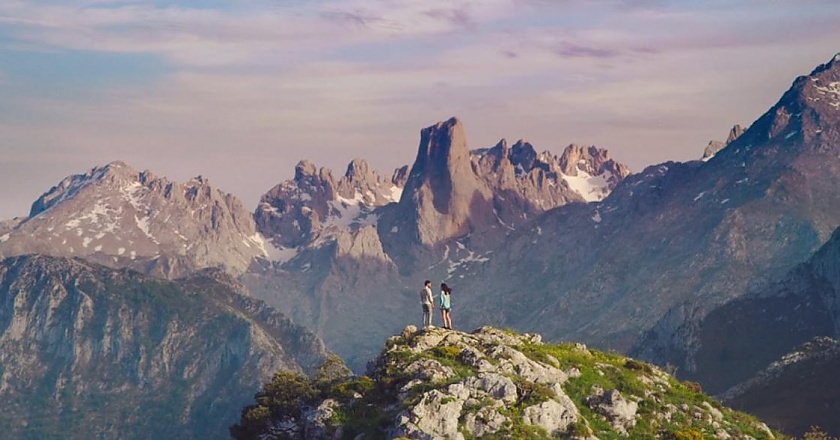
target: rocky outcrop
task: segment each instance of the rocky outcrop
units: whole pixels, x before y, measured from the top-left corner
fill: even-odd
[[[607,438],[663,438],[700,437],[707,432],[719,438],[774,438],[775,434],[761,423],[724,407],[649,364],[588,349],[580,344],[551,345],[542,343],[539,335],[521,335],[487,327],[468,333],[431,328],[419,331],[410,325],[400,335],[389,338],[384,351],[370,364],[368,375],[314,386],[316,390],[300,402],[304,409],[296,417],[294,409],[285,411],[269,403],[270,390],[263,390],[264,400],[245,409],[241,422],[233,430],[237,439],[280,439],[277,428],[283,419],[295,439],[374,438],[445,439],[484,438],[567,438],[584,439]],[[319,431],[307,430],[316,418],[319,422]],[[282,395],[287,401],[295,396]]]
[[[403,238],[402,243],[432,245],[451,238],[465,235],[479,228],[485,227],[494,222],[491,190],[480,181],[470,167],[470,156],[462,123],[456,117],[421,130],[420,146],[406,183],[405,196],[401,199],[396,211],[380,229],[381,232],[395,230],[395,234]]]
[[[591,409],[605,417],[616,431],[623,435],[627,435],[628,431],[635,425],[638,406],[637,402],[624,399],[620,392],[616,389],[608,390],[603,390],[600,387],[594,390],[594,394],[587,398],[586,403]]]
[[[34,254],[83,258],[113,267],[127,267],[160,276],[179,277],[207,267],[221,267],[233,274],[243,274],[255,257],[266,257],[267,251],[261,236],[257,233],[252,216],[237,198],[213,188],[207,179],[200,176],[185,183],[170,182],[147,171],[139,172],[122,162],[114,162],[83,174],[67,177],[33,203],[30,215],[3,233],[0,242],[0,257]]]
[[[710,141],[706,148],[705,147],[703,155],[701,158],[702,161],[708,161],[716,154],[734,141],[744,133],[744,129],[739,125],[737,124],[732,127],[726,140],[727,141],[720,141],[714,140]]]
[[[0,412],[0,427],[7,438],[59,438],[74,439],[107,438],[145,439],[150,438],[211,439],[227,438],[226,431],[254,390],[279,369],[314,373],[328,355],[321,340],[260,302],[242,296],[236,283],[221,271],[212,271],[174,282],[147,277],[129,270],[113,270],[77,259],[34,256],[9,258],[0,262]]]

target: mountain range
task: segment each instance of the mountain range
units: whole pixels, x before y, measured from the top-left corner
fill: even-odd
[[[379,341],[420,317],[417,293],[425,278],[452,284],[455,326],[476,327],[487,324],[539,332],[552,340],[572,340],[632,354],[661,365],[670,364],[684,377],[696,379],[713,392],[721,392],[757,374],[769,363],[815,336],[838,336],[834,288],[832,237],[840,222],[840,55],[793,82],[776,104],[746,129],[734,126],[726,142],[711,142],[701,160],[653,165],[635,175],[598,147],[570,145],[559,154],[538,150],[525,140],[470,150],[462,121],[452,118],[422,129],[415,162],[386,175],[373,171],[363,159],[352,160],[341,178],[305,160],[296,165],[294,177],[268,190],[252,214],[233,196],[212,187],[204,177],[177,184],[117,161],[65,179],[34,202],[29,217],[0,222],[0,258],[34,254],[79,258],[117,270],[125,268],[178,282],[210,268],[220,268],[239,285],[240,292],[262,301],[318,335],[357,372],[379,351]],[[771,320],[779,317],[798,326],[773,328]]]

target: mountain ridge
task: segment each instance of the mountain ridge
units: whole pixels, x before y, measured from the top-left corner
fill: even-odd
[[[29,217],[22,219],[6,231],[0,244],[0,257],[30,254],[84,257],[98,263],[115,267],[127,267],[169,278],[176,278],[204,268],[220,266],[234,274],[244,273],[254,258],[267,256],[266,244],[257,232],[252,216],[236,197],[213,188],[206,178],[199,176],[184,183],[171,182],[148,171],[139,172],[120,160],[95,168],[84,174],[69,176],[46,192],[33,203]]]
[[[276,369],[313,373],[331,355],[316,336],[259,302],[241,295],[234,280],[219,271],[193,275],[188,279],[173,282],[146,276],[129,269],[114,270],[85,260],[42,256],[20,256],[0,260],[0,410],[0,430],[18,438],[204,438],[224,438],[224,428],[235,419],[240,403]]]

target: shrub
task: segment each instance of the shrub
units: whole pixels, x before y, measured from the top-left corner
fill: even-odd
[[[803,440],[838,440],[831,437],[818,426],[811,426],[808,432],[804,433]]]
[[[230,433],[233,438],[240,440],[258,438],[272,418],[300,418],[301,407],[315,400],[319,393],[307,376],[300,373],[285,371],[278,371],[272,378],[255,396],[256,404],[246,407],[242,412],[239,423],[230,427]]]
[[[683,384],[687,389],[693,392],[698,393],[702,393],[702,387],[699,383],[691,381],[687,381],[683,382]]]
[[[329,396],[342,400],[346,400],[352,398],[357,393],[364,396],[375,388],[375,383],[369,376],[361,376],[337,384],[332,387],[329,392]]]
[[[547,401],[555,397],[555,393],[546,385],[523,380],[516,384],[520,394],[519,402],[524,406],[530,406]]]
[[[280,371],[273,376],[271,382],[265,384],[263,388],[256,396],[257,404],[267,407],[271,410],[272,415],[289,416],[295,417],[299,416],[301,406],[313,400],[317,397],[318,393],[308,377],[300,373],[285,371]]]
[[[692,429],[687,430],[678,431],[673,434],[674,440],[703,440],[704,438],[703,433]]]
[[[633,370],[641,371],[645,373],[652,374],[653,370],[651,366],[646,363],[633,359],[627,359],[624,364],[624,367],[628,369]]]
[[[330,355],[318,369],[315,376],[315,382],[320,388],[324,389],[330,384],[345,378],[352,376],[352,372],[346,365],[342,359],[336,355]]]
[[[456,360],[461,351],[458,347],[447,345],[443,346],[436,346],[431,350],[434,356],[446,359],[452,360]]]
[[[587,438],[591,437],[594,433],[592,429],[585,418],[581,417],[571,426],[570,433],[578,437]]]

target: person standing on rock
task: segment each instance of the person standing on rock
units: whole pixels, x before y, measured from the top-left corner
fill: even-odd
[[[424,284],[424,288],[420,291],[420,297],[423,313],[423,328],[432,326],[432,319],[433,315],[432,310],[434,302],[433,294],[432,289],[432,284],[430,280],[426,280]]]
[[[439,304],[442,315],[443,327],[447,329],[452,330],[451,314],[451,303],[450,299],[451,289],[446,283],[441,283],[441,291]]]

